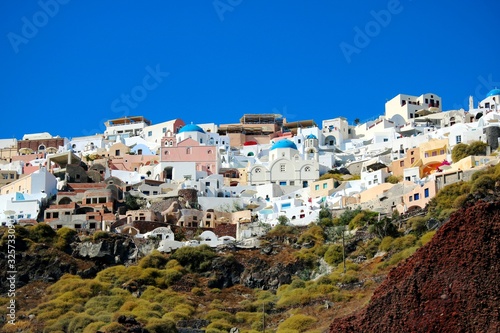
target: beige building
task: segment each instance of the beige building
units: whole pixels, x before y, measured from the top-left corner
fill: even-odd
[[[399,159],[392,162],[390,168],[390,170],[394,176],[401,177],[404,175],[404,169],[412,167],[416,162],[420,160],[420,148],[416,148],[408,149],[404,158]]]
[[[309,186],[310,192],[310,197],[313,198],[329,196],[335,191],[335,184],[336,180],[332,178],[328,179],[322,180],[320,180],[312,182]]]
[[[0,195],[18,192],[26,194],[46,193],[49,198],[57,193],[57,179],[44,167],[43,167],[29,175],[16,180],[0,188]]]

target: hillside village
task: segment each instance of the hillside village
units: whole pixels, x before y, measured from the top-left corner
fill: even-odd
[[[468,110],[442,110],[442,99],[432,92],[416,96],[399,94],[385,104],[385,114],[365,123],[342,117],[324,120],[319,125],[313,120],[288,121],[280,114],[244,114],[238,124],[197,124],[178,118],[155,124],[142,116],[128,116],[106,121],[105,131],[91,136],[64,138],[44,132],[24,135],[22,139],[0,139],[0,220],[3,225],[32,225],[43,221],[55,229],[69,227],[84,233],[107,231],[128,234],[140,238],[161,236],[160,250],[166,252],[187,244],[180,237],[184,230],[198,231],[197,238],[189,241],[188,245],[205,243],[211,246],[237,241],[241,246],[254,246],[253,239],[269,228],[284,222],[301,227],[318,220],[320,209],[327,208],[338,213],[359,207],[383,214],[406,214],[425,207],[440,189],[449,184],[466,179],[478,168],[498,163],[498,159],[493,152],[498,148],[500,133],[500,89],[493,89],[476,106],[471,96]],[[453,159],[452,151],[458,145],[482,142],[483,152]]]

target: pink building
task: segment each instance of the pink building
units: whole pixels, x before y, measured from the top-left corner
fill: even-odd
[[[212,174],[217,174],[219,170],[219,163],[216,146],[207,144],[210,138],[198,125],[190,124],[181,128],[178,133],[174,135],[171,131],[167,131],[166,135],[162,139],[160,151],[160,162],[155,171],[157,180],[182,180],[186,179],[197,180]]]

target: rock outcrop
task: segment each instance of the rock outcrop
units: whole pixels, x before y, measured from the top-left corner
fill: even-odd
[[[138,253],[138,248],[131,237],[115,235],[113,237],[105,238],[94,241],[88,241],[74,244],[73,256],[77,258],[90,259],[99,264],[107,265],[126,264],[132,264],[136,260]]]
[[[375,292],[368,306],[356,314],[333,322],[329,332],[437,332],[500,332],[500,202],[482,202],[453,214],[450,220],[438,231],[433,239],[406,261],[391,271],[386,279]]]

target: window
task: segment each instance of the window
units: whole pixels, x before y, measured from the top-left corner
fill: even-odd
[[[189,146],[186,150],[186,154],[191,154],[191,149]]]
[[[419,200],[419,194],[417,193],[415,194],[414,195],[414,200]]]
[[[461,139],[461,135],[457,135],[456,137],[456,141],[457,145],[459,142],[460,144],[462,140]]]
[[[315,185],[315,189],[316,191],[319,190],[320,185],[319,187],[319,185]]]
[[[281,186],[286,186],[286,181],[280,181],[279,184]]]
[[[82,225],[81,227],[81,224],[75,224],[74,228],[75,226],[75,229],[81,229]]]
[[[410,118],[414,118],[414,117],[413,113],[410,113]]]
[[[323,189],[327,189],[328,185],[327,183],[323,183]]]
[[[212,150],[208,150],[207,152],[208,154],[212,154]]]
[[[14,179],[15,177],[15,175],[14,174],[10,174],[10,179]]]
[[[305,172],[310,172],[311,170],[312,169],[308,166],[305,167]]]
[[[167,128],[165,127],[163,128],[162,129],[162,133],[166,133]]]
[[[400,161],[400,167],[404,167],[404,161]]]
[[[411,157],[411,163],[412,165],[415,161],[415,158],[413,157]]]
[[[261,172],[261,168],[256,168],[255,171],[255,173],[260,173]]]
[[[413,196],[409,196],[409,201],[412,202],[413,200]]]
[[[424,190],[424,197],[427,198],[429,197],[429,190],[430,189],[426,188]]]
[[[115,150],[115,156],[120,156],[120,150]]]
[[[164,153],[165,155],[169,155],[169,151],[167,149]]]
[[[152,131],[148,131],[148,137],[151,137],[152,135]]]
[[[301,142],[301,139],[298,139],[298,144],[302,143]]]
[[[444,149],[441,149],[440,151],[440,155],[443,155],[444,153]]]
[[[294,186],[294,184],[295,186],[294,181],[290,181],[289,185],[292,186]]]
[[[286,165],[284,164],[280,164],[280,170],[281,172],[285,172],[286,170]]]
[[[432,154],[432,156],[437,156],[437,151],[433,151]]]
[[[388,142],[388,138],[384,138],[383,141],[384,142]]]

